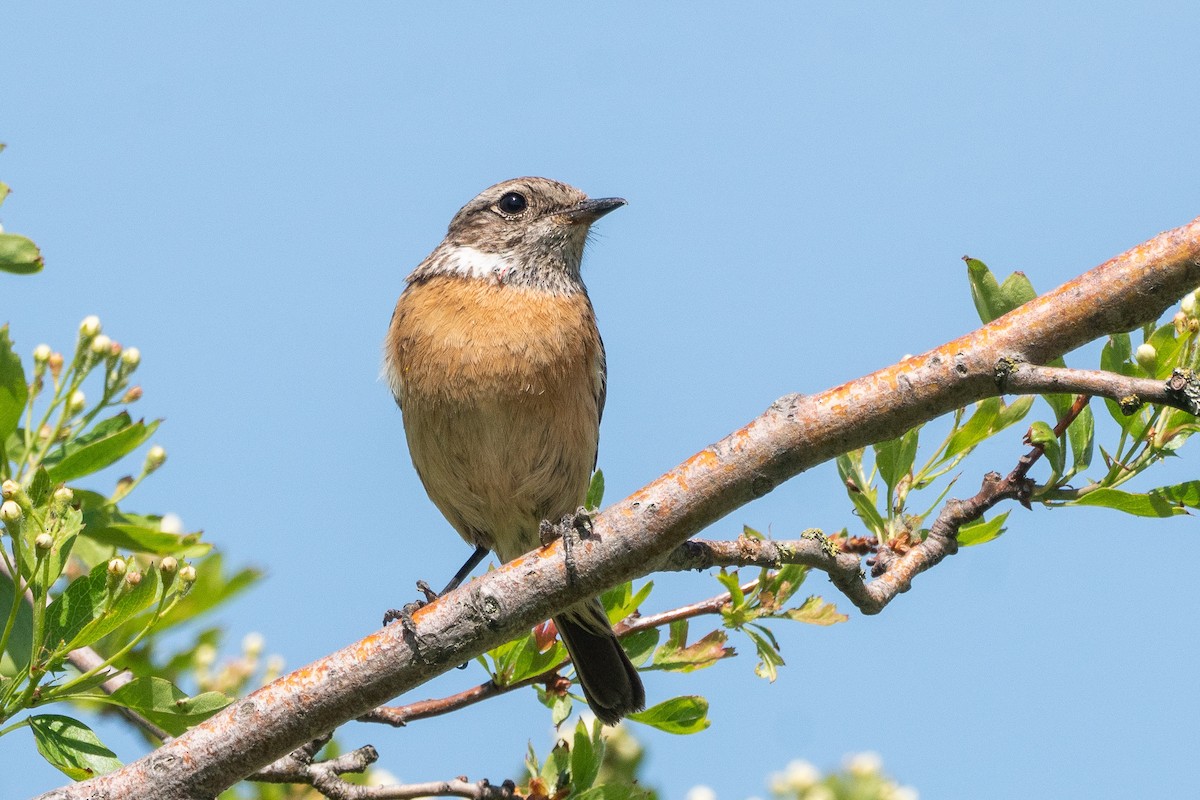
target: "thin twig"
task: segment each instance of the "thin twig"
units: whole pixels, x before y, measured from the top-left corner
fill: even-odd
[[[514,797],[515,785],[511,780],[494,787],[485,779],[472,783],[462,776],[451,780],[399,785],[363,786],[345,781],[340,776],[346,773],[363,774],[379,757],[377,750],[368,745],[324,761],[315,760],[316,755],[332,737],[327,735],[312,741],[250,777],[254,781],[285,784],[308,784],[330,800],[402,800],[430,796],[447,796],[471,798],[478,800],[507,800]]]
[[[1147,378],[1134,378],[1111,372],[1042,366],[1023,363],[1002,361],[998,366],[996,375],[998,384],[1003,391],[1016,394],[1074,393],[1107,398],[1116,401],[1126,413],[1132,413],[1145,404],[1170,406],[1200,416],[1200,377],[1188,370],[1176,369],[1170,378],[1164,381]]]
[[[447,714],[489,699],[539,683],[557,687],[558,672],[571,663],[568,658],[538,675],[510,684],[499,684],[493,679],[449,696],[418,701],[400,706],[381,706],[359,717],[357,721],[379,723],[400,727],[414,721]],[[656,614],[644,616],[634,613],[613,627],[619,637],[703,615],[718,613],[732,598],[727,591],[708,599]],[[741,587],[744,592],[752,591],[758,581],[752,581]]]

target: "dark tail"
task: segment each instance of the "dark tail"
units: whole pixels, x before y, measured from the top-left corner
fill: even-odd
[[[624,715],[641,710],[646,706],[644,687],[636,670],[617,639],[598,598],[573,607],[553,619],[573,661],[578,679],[588,704],[599,720],[608,725],[615,725]]]

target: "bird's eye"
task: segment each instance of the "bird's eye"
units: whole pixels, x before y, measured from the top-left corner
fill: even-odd
[[[523,194],[516,192],[508,192],[501,197],[498,203],[498,207],[503,213],[513,215],[519,214],[527,208],[527,202],[526,198]]]

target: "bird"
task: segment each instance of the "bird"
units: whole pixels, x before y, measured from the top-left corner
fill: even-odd
[[[593,308],[579,270],[592,223],[627,203],[620,197],[591,198],[572,186],[542,177],[523,177],[492,185],[462,207],[452,219],[442,242],[410,273],[394,310],[384,344],[384,372],[401,412],[410,456],[427,494],[459,535],[477,549],[446,589],[453,589],[491,550],[505,563],[541,546],[543,521],[568,517],[581,508],[597,461],[599,428],[606,397],[606,360]],[[597,718],[609,726],[645,707],[645,691],[637,671],[617,639],[598,598],[592,598],[553,614],[554,623],[571,657],[585,699]]]

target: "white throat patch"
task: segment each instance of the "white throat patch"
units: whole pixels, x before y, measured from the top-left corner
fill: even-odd
[[[468,246],[457,246],[449,253],[444,263],[446,270],[455,274],[477,278],[498,278],[502,279],[504,275],[512,270],[514,266],[511,259],[500,254],[484,252]]]

